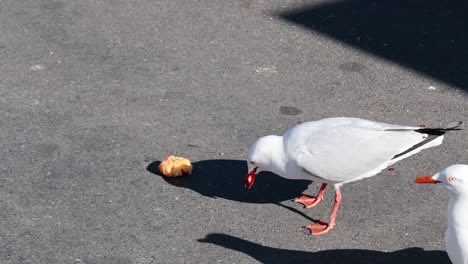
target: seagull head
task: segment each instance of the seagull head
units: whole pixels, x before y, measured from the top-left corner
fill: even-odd
[[[275,146],[278,138],[278,136],[266,136],[257,140],[251,147],[247,158],[248,172],[244,179],[244,186],[249,189],[253,186],[257,175],[262,171],[271,171],[271,158],[275,150]]]
[[[422,184],[422,183],[439,184],[449,190],[452,194],[456,195],[460,195],[464,194],[468,195],[468,165],[452,165],[437,173],[433,175],[421,176],[415,179],[415,182]]]

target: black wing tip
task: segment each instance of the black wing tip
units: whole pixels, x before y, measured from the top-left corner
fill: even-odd
[[[414,131],[416,132],[433,135],[437,135],[440,136],[444,134],[448,131],[458,130],[462,130],[463,128],[459,127],[464,123],[461,121],[456,121],[458,122],[453,122],[448,124],[448,125],[443,128],[423,128],[415,130]]]
[[[464,128],[458,128],[464,123],[461,121],[456,121],[451,123],[450,123],[443,129],[452,130],[461,130]]]
[[[422,146],[432,141],[440,136],[441,135],[429,134],[427,138],[419,143],[404,151],[396,155],[392,158],[392,160],[397,158],[410,152],[417,149]],[[443,133],[442,134],[443,136]]]

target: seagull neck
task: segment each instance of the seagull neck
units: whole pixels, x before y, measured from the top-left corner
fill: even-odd
[[[272,151],[269,153],[270,159],[270,166],[269,170],[279,175],[284,175],[285,173],[285,169],[287,161],[287,159],[284,147],[283,141],[283,137],[279,136],[274,136],[270,142]]]
[[[468,216],[468,195],[451,195],[449,200],[448,213],[448,225],[450,229],[450,227],[459,228],[468,228],[468,220],[467,222]]]

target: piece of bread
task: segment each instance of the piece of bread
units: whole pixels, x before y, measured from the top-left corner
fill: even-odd
[[[181,157],[176,157],[172,155],[166,158],[160,163],[158,168],[163,175],[167,177],[176,177],[181,176],[185,173],[191,174],[192,170],[192,165],[188,159]]]

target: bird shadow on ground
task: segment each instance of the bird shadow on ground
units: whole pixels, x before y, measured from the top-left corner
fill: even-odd
[[[444,251],[426,251],[421,248],[408,248],[392,252],[387,252],[359,249],[346,249],[328,250],[312,252],[275,248],[261,245],[239,238],[224,234],[213,233],[198,241],[204,243],[208,243],[244,253],[263,263],[315,263],[326,264],[351,263],[355,264],[359,263],[388,264],[411,264],[415,263],[436,264],[451,263],[447,255]]]
[[[193,167],[192,174],[174,178],[166,177],[162,177],[166,182],[177,187],[187,188],[207,197],[217,198],[217,197],[240,202],[249,203],[266,204],[268,203],[275,204],[301,215],[305,218],[316,223],[316,219],[311,218],[302,212],[296,209],[280,203],[286,200],[291,200],[297,197],[307,189],[311,181],[303,180],[289,180],[268,172],[261,172],[257,177],[254,186],[249,190],[244,188],[243,181],[244,177],[247,173],[247,165],[245,160],[205,160],[192,163]],[[155,161],[147,166],[147,170],[152,173],[161,176],[158,167],[161,161]]]
[[[302,26],[307,29],[322,33],[337,40],[370,53],[392,61],[458,87],[468,93],[468,48],[468,35],[465,30],[468,26],[468,2],[459,0],[452,1],[424,0],[405,1],[401,0],[342,0],[316,4],[273,14],[285,20]],[[339,67],[346,72],[361,72],[366,67],[356,62],[346,62]]]
[[[240,202],[251,203],[277,203],[295,198],[307,189],[311,181],[303,180],[289,180],[268,172],[261,172],[257,177],[254,186],[249,190],[244,188],[243,181],[244,177],[247,173],[247,165],[245,161],[241,160],[205,160],[192,163],[193,167],[192,174],[174,178],[166,177],[162,177],[166,182],[174,186],[190,189],[204,196],[216,198],[217,197]],[[147,166],[147,170],[154,174],[162,176],[158,168],[160,161],[155,161]]]

